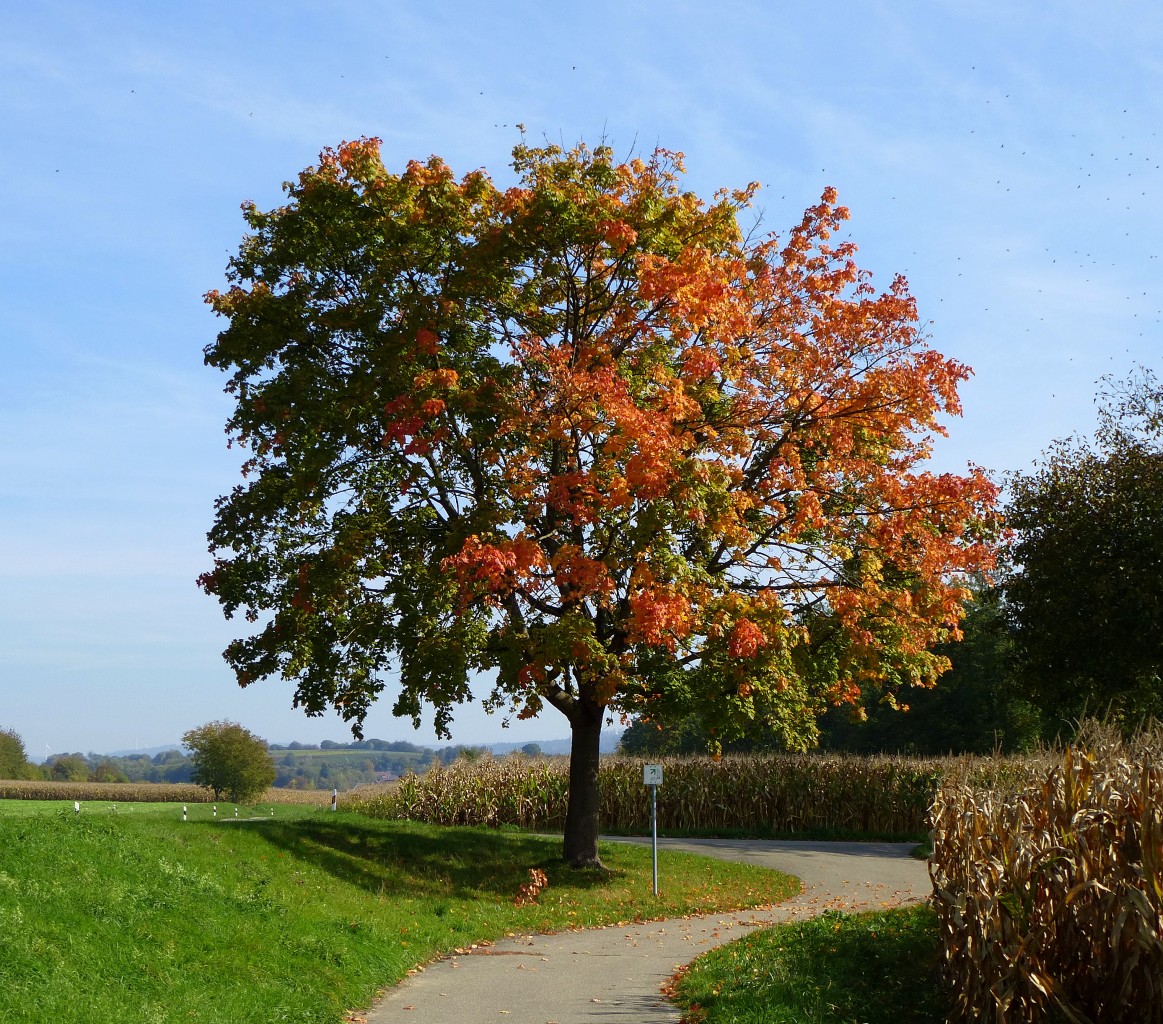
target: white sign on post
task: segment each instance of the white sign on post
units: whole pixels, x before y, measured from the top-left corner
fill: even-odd
[[[658,896],[657,826],[657,788],[662,784],[663,778],[662,766],[658,764],[643,764],[643,783],[651,788],[651,823],[652,845],[653,885],[653,895]]]

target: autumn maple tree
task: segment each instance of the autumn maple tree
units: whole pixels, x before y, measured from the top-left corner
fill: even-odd
[[[515,185],[503,189],[481,170],[459,178],[437,157],[390,173],[373,138],[331,149],[287,187],[287,205],[269,211],[243,206],[250,232],[230,265],[230,288],[207,297],[227,325],[206,352],[237,404],[227,432],[246,449],[245,482],[219,501],[210,539],[215,565],[200,581],[230,615],[241,608],[255,627],[225,651],[242,685],[275,675],[297,682],[296,704],[315,714],[334,706],[356,731],[388,681],[399,687],[393,712],[416,719],[428,703],[443,734],[475,678],[493,680],[486,706],[530,718],[549,704],[568,719],[573,736],[564,856],[573,864],[597,864],[599,734],[606,717],[699,713],[712,747],[759,724],[794,749],[811,745],[822,709],[932,683],[947,664],[929,648],[955,634],[965,596],[962,577],[990,563],[995,489],[981,471],[936,475],[922,470],[940,416],[958,412],[957,387],[969,370],[928,348],[903,279],[878,293],[854,261],[854,245],[832,239],[848,215],[830,188],[785,237],[745,238],[737,224],[755,186],[701,200],[683,189],[681,156],[665,151],[619,163],[608,148],[515,148]]]

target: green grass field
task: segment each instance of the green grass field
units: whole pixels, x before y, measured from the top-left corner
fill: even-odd
[[[189,805],[190,821],[180,821],[180,805],[85,803],[76,815],[71,802],[0,801],[0,1020],[16,1023],[62,1019],[74,1024],[152,1024],[156,1022],[339,1022],[348,1010],[368,1005],[377,990],[401,980],[410,969],[448,951],[510,932],[563,929],[773,902],[795,891],[797,882],[757,868],[664,853],[665,891],[652,896],[649,848],[616,844],[601,849],[610,873],[572,872],[560,863],[560,840],[513,832],[420,825],[296,807],[242,809],[212,820],[209,805]],[[545,870],[550,882],[537,905],[515,908],[513,898],[533,867]]]
[[[935,914],[928,906],[912,905],[900,909],[848,915],[835,912],[765,930],[719,948],[696,960],[680,977],[675,994],[689,1024],[943,1024],[950,1006],[938,976],[938,942]]]

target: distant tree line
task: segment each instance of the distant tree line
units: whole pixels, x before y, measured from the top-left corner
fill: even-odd
[[[375,738],[344,742],[324,740],[317,744],[310,744],[293,741],[287,745],[271,744],[269,749],[273,751],[284,750],[367,750],[422,754],[431,752],[431,748],[404,741],[388,741]]]
[[[275,769],[273,785],[280,788],[339,790],[401,776],[409,772],[423,773],[434,763],[448,764],[460,758],[478,758],[488,753],[488,747],[461,744],[433,748],[405,741],[365,740],[346,742],[325,740],[317,745],[295,741],[284,745],[263,745]],[[0,729],[0,778],[125,783],[196,783],[197,763],[190,752],[176,749],[150,754],[109,755],[80,752],[53,754],[42,765],[29,761],[22,738],[12,729]],[[536,744],[526,744],[521,753],[534,757],[541,752]]]
[[[165,751],[152,756],[144,753],[119,756],[77,752],[53,754],[40,764],[28,761],[22,739],[12,730],[0,730],[0,778],[57,781],[79,781],[113,783],[143,782],[156,783],[182,783],[191,781],[193,768],[189,758],[179,750]]]

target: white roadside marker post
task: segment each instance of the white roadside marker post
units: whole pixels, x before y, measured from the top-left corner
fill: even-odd
[[[187,806],[183,804],[182,815],[182,819],[184,822],[188,820],[187,815]]]
[[[644,764],[643,769],[643,783],[651,788],[651,822],[652,844],[653,886],[653,895],[658,896],[657,818],[657,790],[663,780],[663,770],[660,764]]]
[[[238,819],[238,808],[236,805],[234,808],[234,817]]]
[[[337,797],[338,793],[337,788],[333,788],[331,808],[333,812],[337,811]]]
[[[217,815],[217,806],[215,803],[213,806],[212,816],[216,819]]]
[[[79,814],[80,808],[80,802],[75,800],[74,803],[74,811],[75,815]]]

